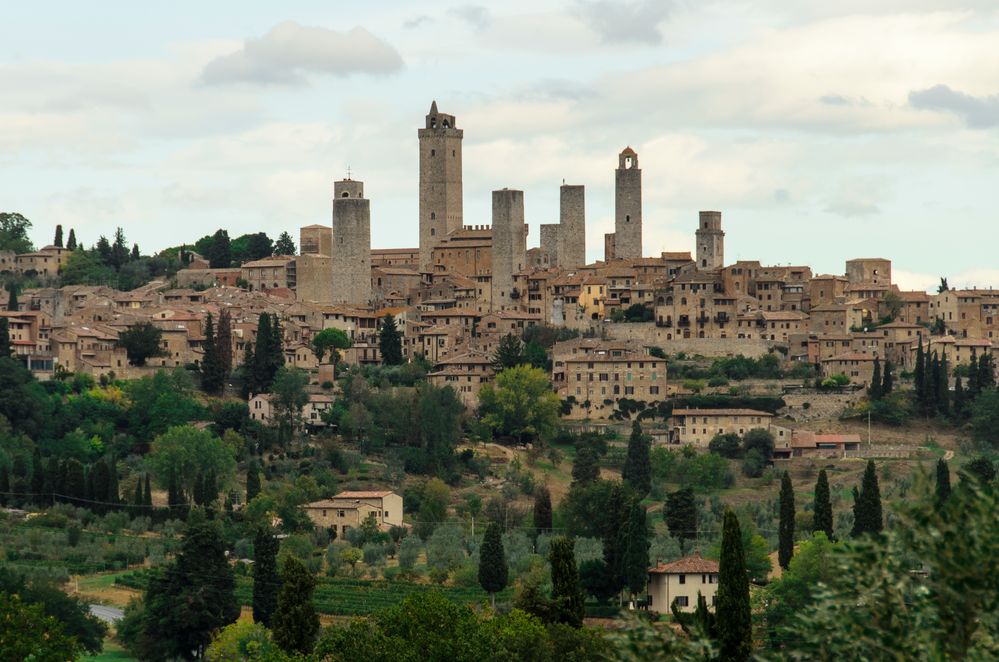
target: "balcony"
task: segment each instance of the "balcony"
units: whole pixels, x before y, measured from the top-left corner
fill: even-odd
[[[690,327],[690,322],[687,316],[683,315],[678,318],[677,325],[679,327]]]
[[[720,312],[715,314],[714,321],[720,324],[728,323],[730,320],[729,314],[724,312]]]

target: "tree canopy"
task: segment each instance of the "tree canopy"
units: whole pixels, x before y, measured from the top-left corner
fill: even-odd
[[[510,437],[519,442],[539,440],[546,441],[554,434],[559,414],[559,398],[551,389],[547,374],[537,368],[522,365],[504,370],[497,375],[494,384],[486,384],[480,392],[480,412],[483,421],[496,435]]]

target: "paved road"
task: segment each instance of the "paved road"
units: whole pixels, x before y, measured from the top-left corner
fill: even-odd
[[[91,604],[89,607],[91,614],[104,621],[110,623],[115,623],[123,618],[123,610],[118,608],[105,606],[103,605]]]

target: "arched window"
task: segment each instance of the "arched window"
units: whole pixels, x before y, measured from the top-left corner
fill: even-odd
[[[436,216],[435,212],[431,212],[430,217],[431,220],[436,220]]]
[[[437,150],[433,149],[431,151],[431,156],[435,156]]]
[[[347,198],[349,197],[349,193],[348,191],[344,191],[341,195],[342,198]]]
[[[445,119],[445,120],[442,121],[442,127],[445,129],[451,128],[450,127],[449,121]]]

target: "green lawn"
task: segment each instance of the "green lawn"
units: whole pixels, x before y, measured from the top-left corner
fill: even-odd
[[[80,658],[80,662],[137,662],[137,660],[125,651],[119,644],[109,641],[105,641],[103,651],[101,654],[94,656],[85,656]]]

